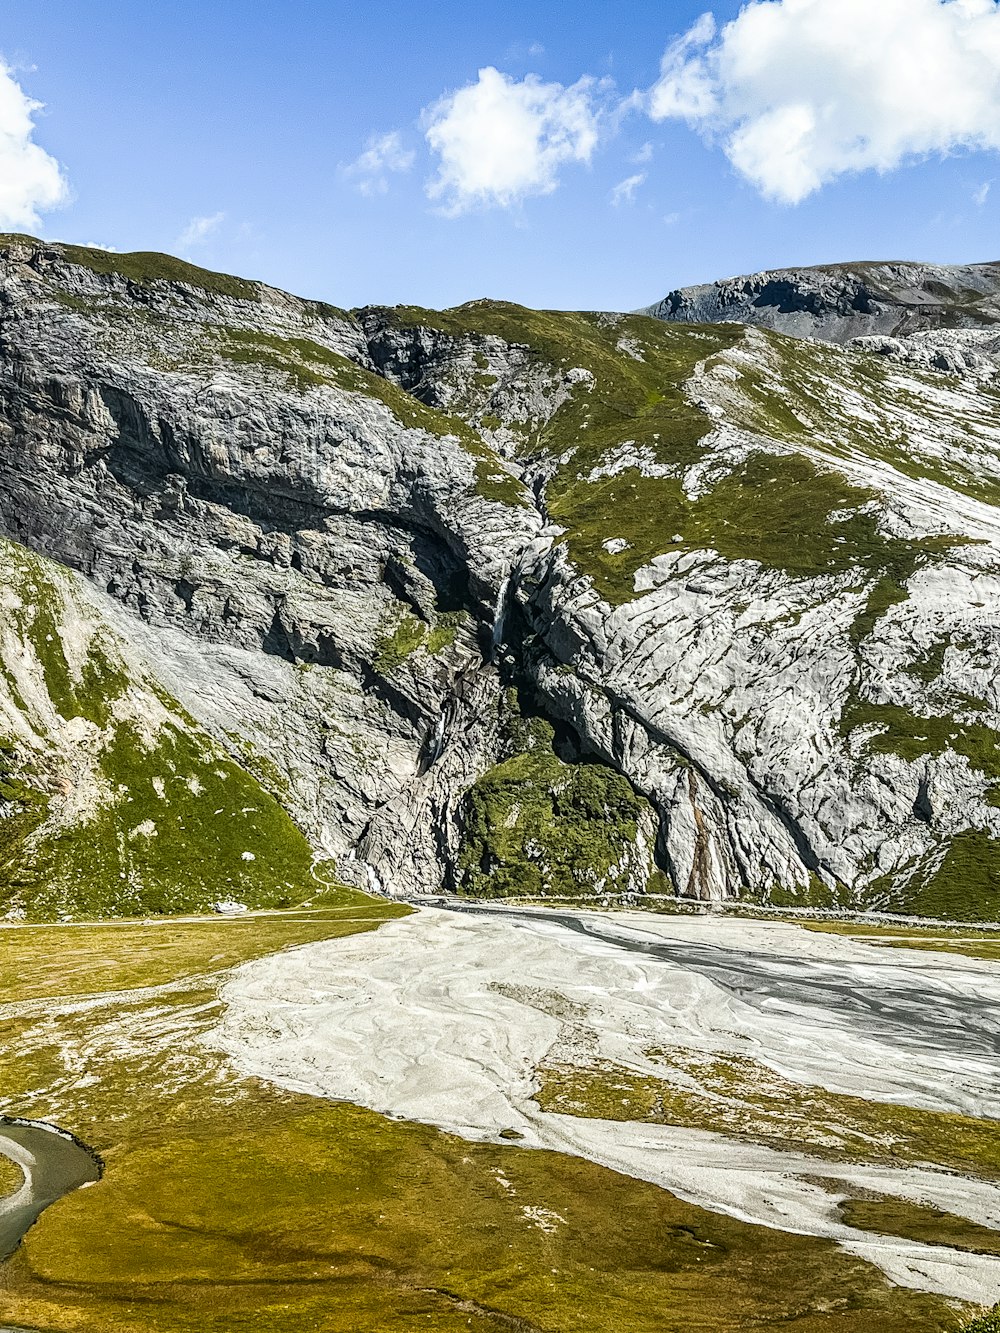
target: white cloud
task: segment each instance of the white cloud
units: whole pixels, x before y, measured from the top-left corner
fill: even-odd
[[[198,216],[191,219],[187,226],[178,238],[177,244],[180,249],[186,251],[205,243],[218,229],[224,221],[226,216],[225,212],[218,212],[212,215]]]
[[[647,141],[634,153],[631,159],[632,163],[636,165],[643,165],[652,161],[654,154],[653,144]]]
[[[1000,8],[995,0],[752,0],[720,31],[709,13],[665,51],[659,82],[651,89],[646,106],[653,119],[683,118],[710,139],[719,139],[734,168],[770,199],[795,204],[843,173],[873,169],[884,172],[921,157],[964,149],[1000,150]]]
[[[17,230],[32,230],[40,225],[40,213],[57,207],[69,200],[68,186],[59,163],[33,141],[34,115],[43,105],[26,96],[7,65],[0,61],[0,227]]]
[[[521,41],[512,43],[505,49],[504,60],[512,62],[522,62],[529,59],[538,59],[545,55],[545,46],[537,40]]]
[[[587,77],[568,87],[556,82],[543,82],[536,74],[517,81],[490,66],[479,71],[478,80],[444,97],[423,112],[427,143],[440,160],[438,173],[427,185],[428,196],[441,201],[444,212],[454,216],[479,206],[512,207],[528,196],[549,194],[557,188],[561,168],[570,163],[588,163],[598,142],[601,113],[598,100],[602,85]]]
[[[412,168],[416,153],[405,148],[399,131],[391,131],[380,135],[371,136],[359,157],[343,169],[346,177],[353,180],[359,192],[368,198],[388,192],[390,174],[404,174]]]
[[[663,221],[665,225],[670,226],[676,225],[680,221],[682,216],[680,212],[671,212],[663,216]]]
[[[972,198],[974,203],[979,207],[984,206],[991,190],[992,182],[988,180],[978,187],[973,193]]]
[[[638,173],[624,179],[613,187],[610,197],[612,204],[617,207],[624,203],[630,203],[634,201],[636,192],[646,179],[646,173]]]

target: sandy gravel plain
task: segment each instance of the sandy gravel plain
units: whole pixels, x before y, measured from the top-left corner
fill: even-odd
[[[986,1226],[1000,1228],[1000,1185],[926,1164],[874,1164],[829,1154],[780,1150],[711,1129],[545,1112],[536,1100],[542,1068],[622,1068],[644,1078],[664,1079],[664,1052],[746,1058],[796,1084],[879,1103],[1000,1119],[1000,970],[984,959],[869,944],[780,922],[532,910],[426,908],[368,934],[310,944],[244,965],[225,986],[225,1016],[208,1038],[244,1072],[311,1095],[346,1100],[394,1117],[424,1122],[477,1141],[512,1137],[512,1150],[542,1147],[577,1155],[662,1187],[702,1206],[774,1228],[836,1239],[845,1249],[876,1264],[896,1283],[987,1305],[1000,1295],[1000,1258],[864,1232],[844,1224],[837,1206],[846,1195],[867,1191],[930,1206]]]

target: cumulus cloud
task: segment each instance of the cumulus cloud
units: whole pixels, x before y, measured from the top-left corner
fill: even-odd
[[[0,227],[13,230],[30,230],[39,226],[41,213],[65,203],[68,198],[68,186],[59,163],[33,141],[35,114],[43,105],[27,97],[15,79],[12,70],[0,60]]]
[[[439,200],[444,211],[454,216],[479,206],[511,207],[529,196],[549,194],[557,188],[561,169],[568,164],[589,162],[599,139],[601,84],[587,77],[568,87],[556,82],[543,82],[536,74],[517,80],[490,66],[479,71],[478,80],[442,98],[424,112],[423,122],[428,145],[439,158],[439,170],[427,187],[430,198]]]
[[[1000,8],[996,0],[752,0],[721,31],[708,13],[665,51],[659,80],[650,91],[646,106],[654,121],[679,117],[721,145],[735,169],[769,198],[794,205],[843,173],[868,170],[889,171],[909,161],[963,149],[1000,150]]]
[[[637,189],[646,181],[646,173],[638,173],[624,179],[614,186],[610,196],[612,204],[617,207],[625,203],[633,203]]]
[[[416,153],[405,148],[400,131],[391,131],[383,134],[370,137],[367,141],[364,151],[344,169],[344,174],[353,181],[360,193],[368,197],[384,194],[388,191],[390,175],[408,172],[412,168]]]
[[[189,250],[197,247],[206,242],[218,229],[224,221],[226,216],[224,212],[218,212],[211,215],[193,217],[179,237],[177,243],[182,250]]]

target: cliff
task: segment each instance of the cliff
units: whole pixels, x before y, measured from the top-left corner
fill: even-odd
[[[382,891],[605,896],[624,892],[878,907],[969,919],[997,919],[1000,752],[994,629],[1000,609],[1000,428],[990,360],[945,372],[905,357],[799,342],[771,330],[613,315],[542,312],[486,301],[443,312],[373,308],[350,313],[156,255],[117,255],[8,236],[0,245],[0,510],[8,617],[0,644],[4,764],[0,909],[35,914],[164,910],[234,896],[253,903],[301,900],[335,875]],[[223,819],[231,827],[208,862],[196,850]],[[170,871],[149,850],[191,846]],[[233,820],[263,817],[256,842]],[[58,838],[81,849],[69,872]]]

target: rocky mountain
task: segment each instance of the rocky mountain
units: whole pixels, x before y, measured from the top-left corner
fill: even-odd
[[[156,255],[124,255],[6,236],[0,243],[0,590],[0,912],[41,915],[172,910],[223,899],[276,904],[316,896],[333,877],[387,891],[594,896],[655,891],[695,898],[866,906],[969,919],[1000,917],[1000,703],[995,662],[1000,590],[1000,416],[990,359],[942,371],[911,356],[797,341],[765,327],[533,311],[489,301],[440,312],[400,307],[347,312]],[[983,287],[980,314],[991,300],[989,266],[961,271]]]
[[[773,329],[790,335],[840,343],[865,334],[898,337],[933,330],[981,330],[1000,332],[1000,262],[954,266],[899,262],[839,264],[767,271],[674,290],[643,312],[664,320],[691,322],[733,321]]]

